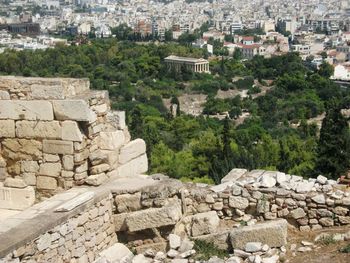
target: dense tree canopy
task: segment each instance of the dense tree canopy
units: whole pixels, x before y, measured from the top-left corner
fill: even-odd
[[[194,39],[189,35],[185,35],[182,40],[184,44],[170,43],[156,45],[152,43],[145,45],[113,39],[95,40],[90,44],[34,51],[17,51],[7,50],[0,55],[0,74],[48,77],[52,76],[75,77],[88,77],[94,89],[108,89],[114,109],[126,110],[129,128],[133,138],[140,137],[146,140],[151,172],[161,172],[183,180],[217,182],[233,167],[252,169],[263,168],[306,176],[314,176],[321,172],[330,177],[334,178],[345,172],[349,168],[348,161],[340,162],[344,158],[349,161],[348,134],[347,121],[342,116],[339,108],[328,108],[319,139],[317,125],[312,123],[312,118],[319,117],[325,110],[327,104],[332,98],[340,103],[349,95],[349,91],[341,88],[328,79],[330,72],[329,66],[325,64],[317,71],[308,69],[298,55],[294,53],[267,59],[258,56],[244,63],[239,60],[241,54],[235,53],[234,57],[222,56],[210,61],[211,74],[198,74],[187,70],[175,71],[168,70],[162,61],[167,56],[171,54],[182,56],[201,57],[205,55],[203,50],[195,48],[187,44]],[[179,105],[179,96],[190,93],[202,93],[208,96],[207,101],[204,105],[204,114],[228,113],[231,119],[220,120],[205,116],[193,117],[180,112],[184,107],[178,108],[176,116],[172,116],[163,103],[163,99],[169,99],[173,105]],[[247,89],[248,96],[234,96],[224,99],[216,97],[218,90],[240,92]],[[128,39],[130,35],[129,29],[123,25],[113,30],[118,39]],[[255,81],[267,87],[265,80],[273,81],[268,90],[263,96],[252,96],[261,92]],[[243,113],[249,113],[248,117],[238,122]]]

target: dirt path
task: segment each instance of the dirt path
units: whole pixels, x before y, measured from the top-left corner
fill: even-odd
[[[343,253],[339,252],[339,249],[344,247],[350,243],[350,241],[337,242],[333,244],[325,245],[319,244],[314,242],[315,237],[321,233],[330,233],[328,234],[344,233],[350,231],[350,227],[335,227],[335,228],[323,230],[315,231],[308,233],[301,233],[293,229],[289,229],[288,247],[287,258],[289,263],[350,263],[350,253]],[[314,246],[311,251],[307,252],[294,252],[290,250],[291,244],[297,244],[298,249],[301,245],[301,241],[308,241],[314,243]]]

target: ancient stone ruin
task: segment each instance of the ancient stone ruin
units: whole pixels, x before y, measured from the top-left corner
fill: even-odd
[[[7,216],[0,218],[0,262],[163,262],[186,263],[196,252],[193,248],[193,241],[200,240],[213,243],[219,248],[230,252],[231,256],[226,262],[277,262],[286,249],[288,227],[292,226],[300,231],[310,231],[335,226],[350,225],[350,193],[333,181],[322,176],[306,180],[301,177],[273,171],[234,169],[216,186],[202,184],[184,183],[160,174],[147,176],[147,159],[144,140],[138,139],[131,141],[125,122],[125,113],[111,111],[108,95],[105,91],[91,91],[87,80],[0,77],[0,213]],[[343,235],[343,239],[350,239],[350,235]]]
[[[85,79],[52,79],[34,78],[0,77],[0,180],[3,184],[0,189],[3,197],[0,202],[0,208],[21,209],[31,206],[36,199],[43,195],[50,196],[62,190],[66,190],[78,185],[86,184],[91,185],[99,185],[111,177],[115,177],[119,174],[126,176],[133,176],[147,171],[147,160],[144,141],[140,140],[131,141],[125,122],[125,112],[110,111],[110,102],[106,91],[93,91],[89,89],[89,81]]]

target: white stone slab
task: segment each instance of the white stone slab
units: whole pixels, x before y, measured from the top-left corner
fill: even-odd
[[[23,210],[33,205],[35,201],[35,192],[33,187],[29,186],[25,188],[21,189],[17,188],[12,188],[0,186],[0,208],[4,209]]]
[[[53,120],[53,111],[51,103],[47,101],[38,101],[32,100],[34,101],[10,100],[2,100],[0,104],[0,119],[24,120]]]
[[[86,192],[68,201],[55,209],[55,212],[65,212],[70,211],[82,204],[90,200],[94,197],[94,192],[88,191],[90,192]]]

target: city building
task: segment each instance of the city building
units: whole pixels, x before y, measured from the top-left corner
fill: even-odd
[[[346,81],[350,81],[350,64],[349,63],[345,64],[340,64],[334,67],[334,73],[332,77],[331,78],[333,79]]]
[[[252,59],[255,55],[264,56],[266,51],[264,46],[257,44],[254,44],[250,45],[241,45],[240,47],[242,51],[242,57],[245,59]]]
[[[16,23],[12,24],[1,24],[0,26],[0,30],[6,30],[11,33],[15,34],[28,35],[38,35],[40,32],[40,25],[37,23]]]

